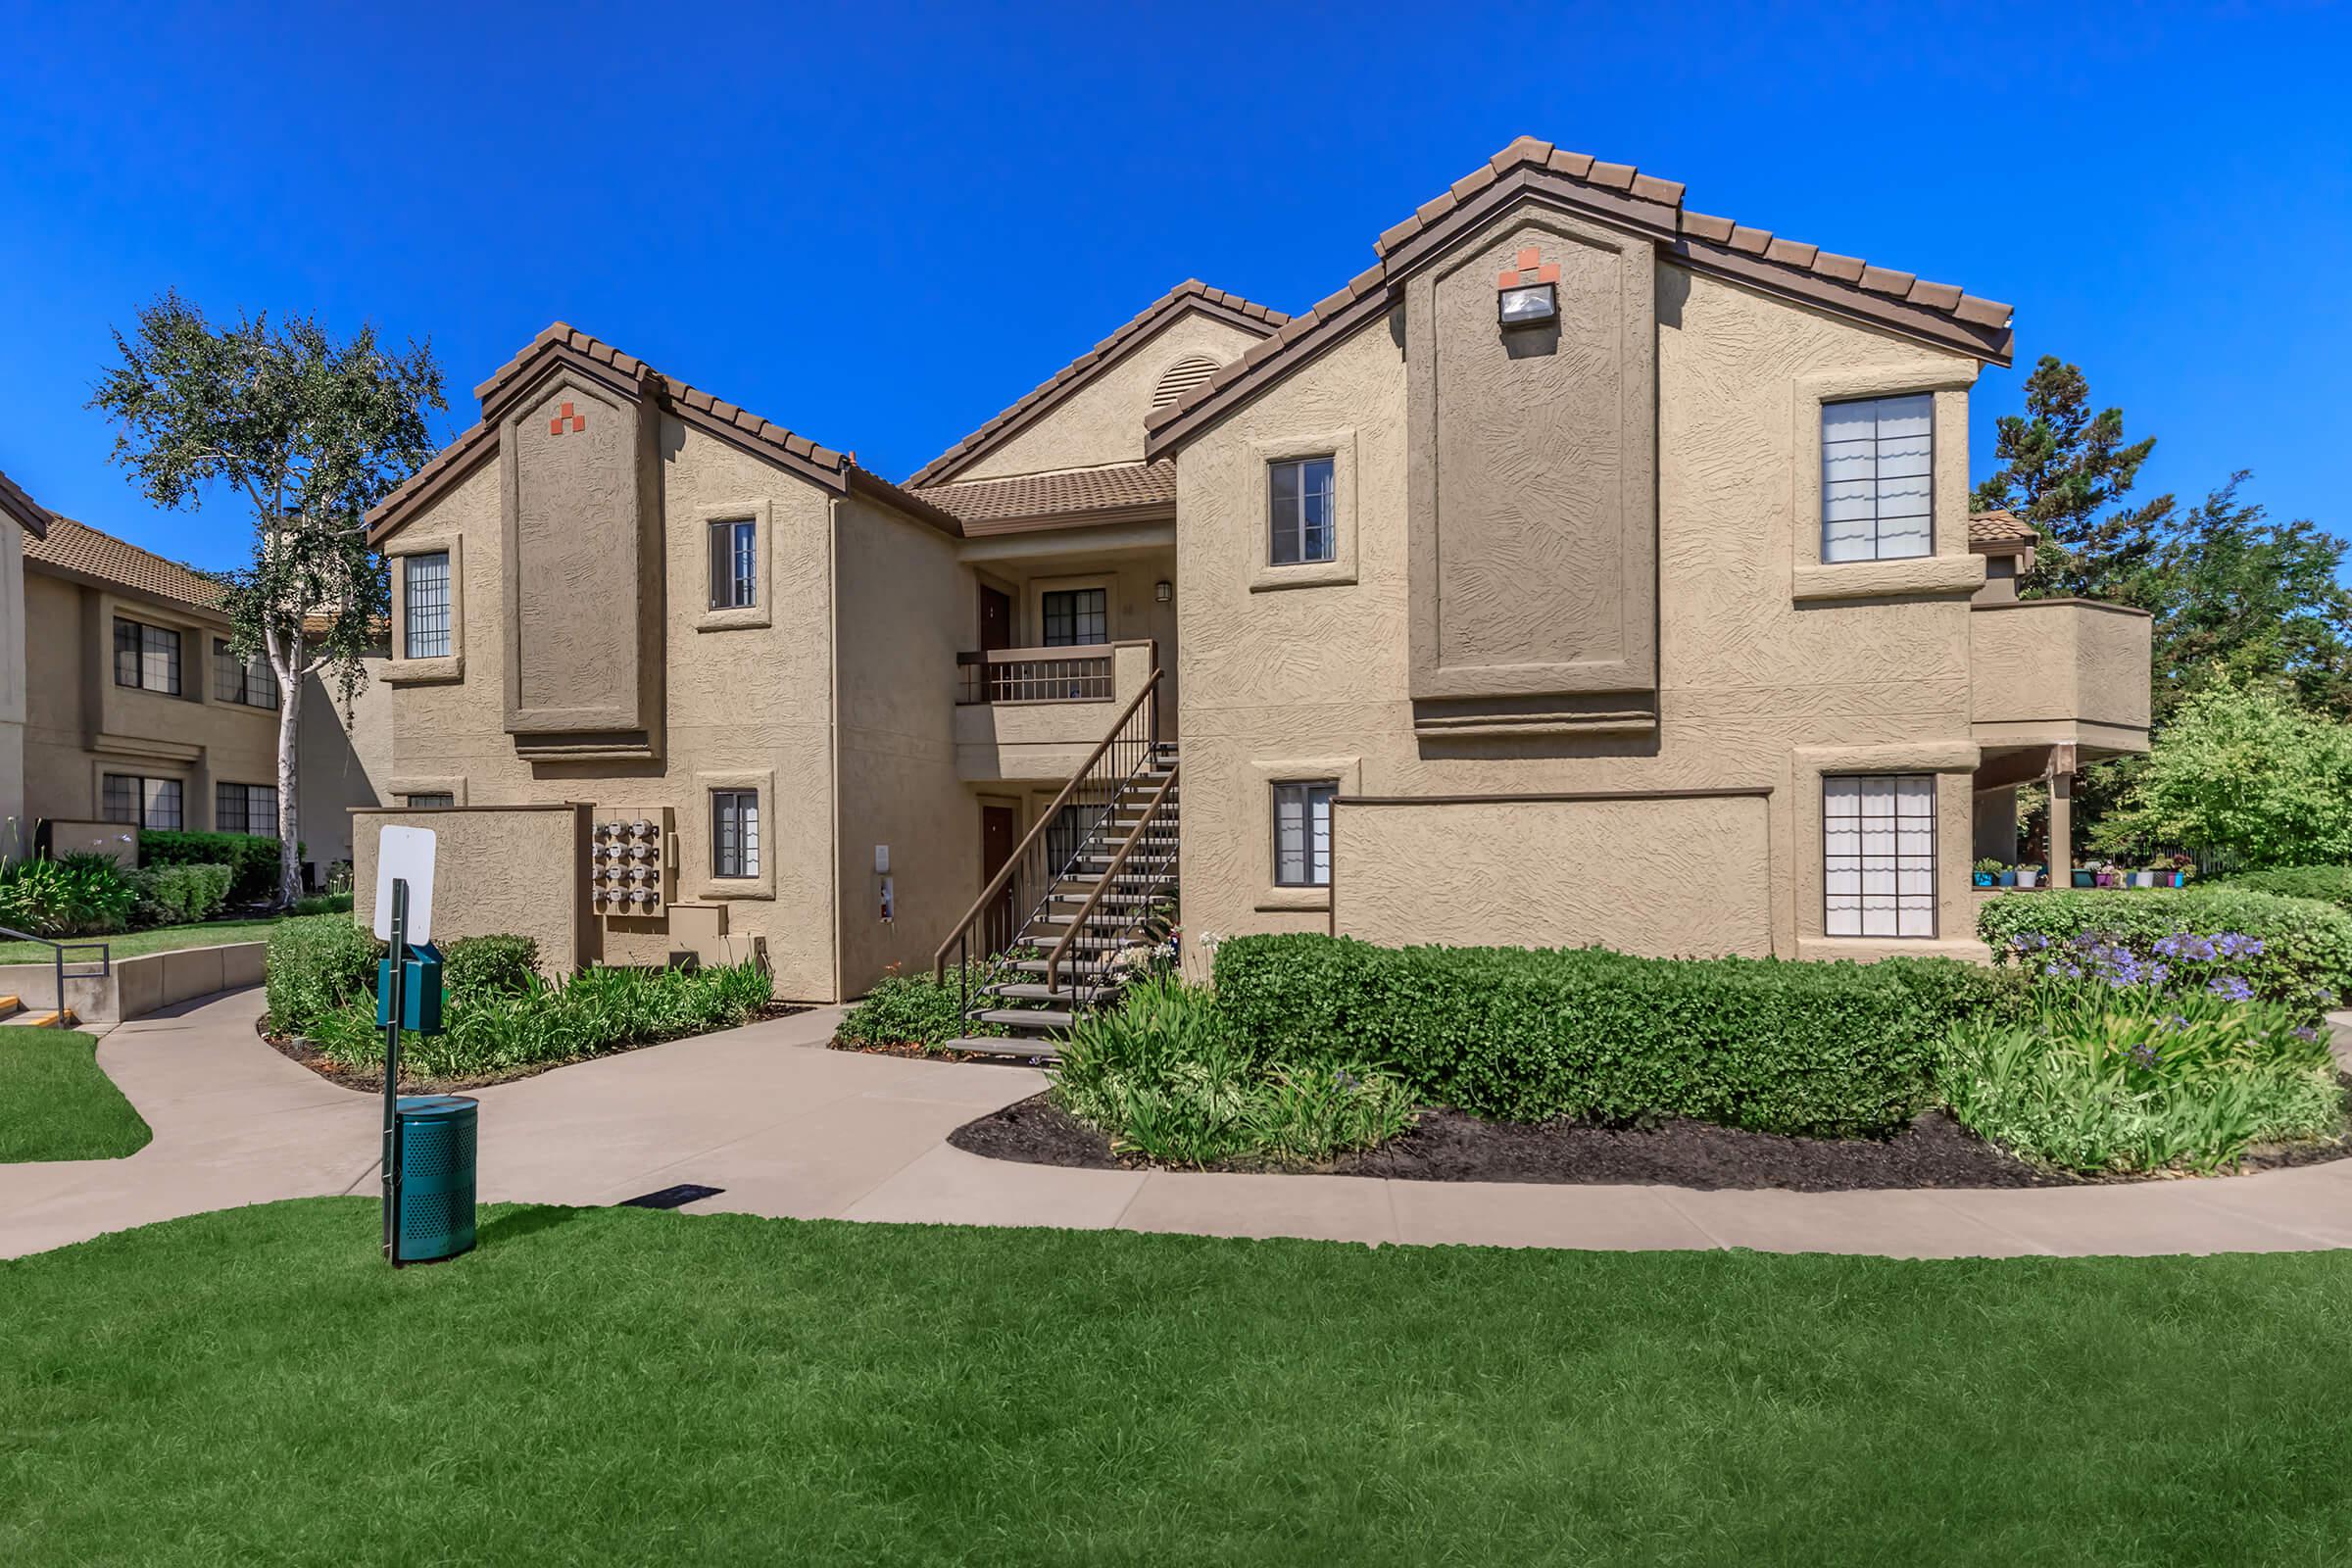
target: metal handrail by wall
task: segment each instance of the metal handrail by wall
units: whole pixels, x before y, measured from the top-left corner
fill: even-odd
[[[1055,990],[1060,966],[1106,892],[1110,890],[1139,843],[1159,819],[1176,787],[1180,763],[1172,763],[1166,776],[1116,852],[1068,928],[1048,956],[1045,979],[1048,991]]]
[[[111,972],[111,946],[103,941],[62,942],[0,926],[0,938],[30,943],[51,948],[55,989],[54,1028],[70,1028],[65,986],[68,979],[105,979]],[[67,974],[68,953],[86,953],[95,949],[97,970]]]
[[[1132,779],[1151,765],[1158,740],[1156,694],[1162,671],[1154,666],[1142,686],[1022,840],[934,954],[934,977],[942,980],[952,955],[962,976],[967,1007],[971,962],[992,957],[1022,931],[1041,908]],[[1052,825],[1069,808],[1083,811],[1082,830],[1065,842],[1070,846],[1057,864],[1049,852]],[[991,940],[992,917],[1004,943]]]

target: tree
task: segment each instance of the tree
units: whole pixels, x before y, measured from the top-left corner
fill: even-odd
[[[167,509],[201,507],[206,492],[224,486],[250,508],[254,529],[251,564],[224,575],[236,656],[266,655],[280,690],[277,767],[281,903],[299,893],[298,727],[305,678],[323,671],[346,711],[366,677],[363,660],[379,637],[388,612],[387,575],[365,538],[364,514],[424,464],[434,450],[425,411],[445,409],[442,375],[426,343],[396,353],[379,347],[372,325],[338,343],[314,318],[255,317],[218,327],[172,291],[141,310],[135,334],[113,333],[121,363],[107,368],[89,405],[120,420],[112,460],[135,473],[148,500]]]
[[[2001,466],[1978,485],[1971,499],[1976,511],[2009,510],[2037,528],[2036,567],[2023,589],[2029,597],[2079,596],[2137,605],[2144,591],[2143,572],[2156,555],[2159,539],[2176,507],[2169,493],[2133,507],[2123,506],[2156,441],[2152,436],[2126,445],[2122,410],[2112,407],[2090,414],[2087,380],[2081,368],[2044,355],[2025,382],[2026,414],[1999,417],[1994,454]]]
[[[2095,846],[2115,854],[2184,846],[2232,869],[2352,862],[2352,728],[2298,707],[2280,681],[2241,683],[2223,672],[2202,683],[2183,700],[2132,780],[2122,805],[2107,814],[2089,835]]]

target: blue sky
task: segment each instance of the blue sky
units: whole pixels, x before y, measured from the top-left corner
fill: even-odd
[[[2020,368],[1980,381],[1973,442],[1978,471],[2034,356],[2071,357],[2159,448],[2147,479],[2193,497],[2243,466],[2273,511],[2352,532],[2339,479],[2352,438],[2352,15],[2322,10],[1894,6],[1706,9],[1626,4],[1270,11],[1259,7],[897,8],[400,7],[72,7],[0,0],[11,58],[0,140],[0,466],[47,506],[202,565],[242,560],[245,520],[227,507],[159,515],[107,462],[109,430],[84,405],[118,324],[170,285],[218,314],[268,307],[431,339],[453,389],[444,434],[471,420],[470,390],[550,320],[563,318],[694,383],[903,477],[1188,274],[1282,309],[1301,310],[1369,264],[1371,238],[1522,131],[1688,183],[1688,205],[2015,303]]]

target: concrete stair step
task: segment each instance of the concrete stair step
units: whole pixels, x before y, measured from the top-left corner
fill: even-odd
[[[963,1036],[944,1042],[943,1049],[971,1054],[1027,1059],[1057,1060],[1057,1054],[1050,1043],[1034,1039],[1006,1036]]]
[[[0,996],[0,1020],[8,1017],[22,1010],[22,1003],[20,997],[13,995]]]
[[[60,1026],[59,1013],[54,1009],[31,1011],[22,1010],[20,1005],[20,1010],[0,1018],[0,1027],[17,1027],[39,1028]],[[64,1011],[63,1024],[67,1028],[74,1027],[78,1022],[76,1014],[70,1007]]]
[[[1011,1028],[1038,1030],[1067,1029],[1074,1020],[1073,1011],[1056,1008],[984,1008],[965,1014],[972,1021],[999,1024]]]
[[[1040,983],[1014,982],[1003,983],[990,987],[984,995],[1016,1000],[1065,1003],[1072,1000],[1089,1003],[1108,999],[1124,988],[1124,982],[1105,984],[1071,984],[1064,969],[1064,982],[1053,987]]]

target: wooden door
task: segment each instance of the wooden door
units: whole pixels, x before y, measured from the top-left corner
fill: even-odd
[[[980,603],[980,639],[982,652],[1007,649],[1013,647],[1012,616],[1012,603],[1010,595],[982,584],[979,589]]]
[[[1016,811],[1010,807],[982,805],[982,830],[983,885],[994,879],[1009,860],[1018,837]],[[1009,886],[1002,892],[984,922],[984,939],[989,954],[999,953],[1011,945],[1014,935],[1013,891]]]

